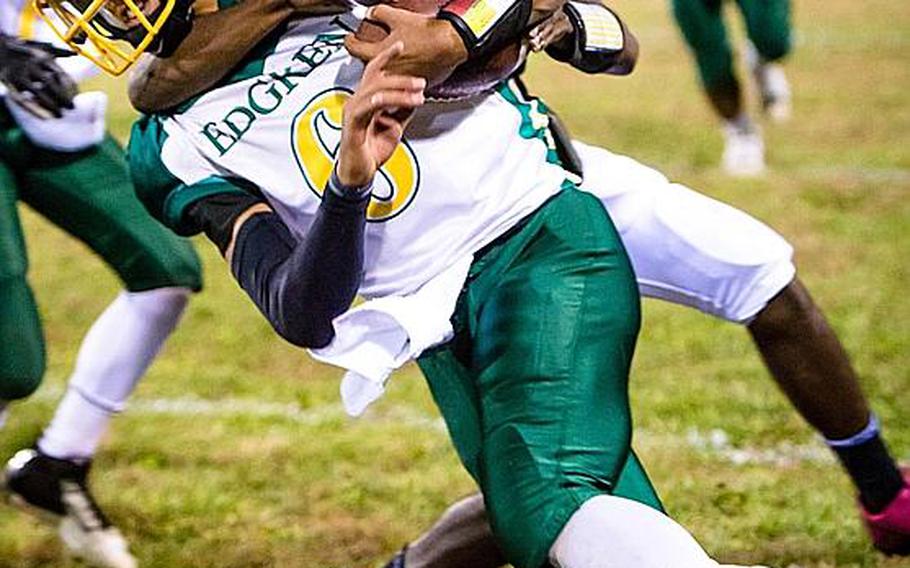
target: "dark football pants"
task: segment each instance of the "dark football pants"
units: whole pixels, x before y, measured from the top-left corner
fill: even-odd
[[[134,195],[122,149],[109,137],[99,146],[76,153],[63,153],[42,149],[31,144],[0,104],[0,262],[0,399],[12,400],[28,396],[38,387],[44,371],[45,351],[40,322],[34,299],[26,280],[27,256],[16,203],[22,201],[91,248],[115,270],[129,291],[141,291],[165,287],[186,287],[196,290],[201,288],[201,270],[198,258],[189,242],[177,237],[150,217]]]
[[[549,549],[567,521],[584,502],[599,494],[618,494],[660,509],[659,500],[631,449],[631,426],[627,381],[640,322],[638,290],[628,258],[610,219],[596,197],[567,188],[522,224],[478,255],[454,316],[455,339],[423,355],[419,361],[463,463],[481,488],[494,532],[509,561],[518,568],[541,568],[547,561]]]
[[[672,0],[673,13],[686,41],[694,55],[702,82],[707,89],[736,82],[731,48],[728,39],[722,13],[723,0]],[[748,37],[765,60],[774,61],[785,57],[791,50],[790,9],[790,0],[735,0],[744,17]]]

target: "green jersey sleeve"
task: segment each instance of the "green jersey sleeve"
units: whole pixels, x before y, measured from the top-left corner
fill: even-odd
[[[152,216],[177,234],[186,236],[200,233],[200,228],[186,217],[187,210],[196,202],[209,196],[224,194],[255,195],[254,191],[243,183],[220,176],[214,175],[189,183],[181,179],[167,168],[161,157],[167,135],[159,118],[154,116],[144,116],[133,125],[128,151],[128,155],[133,182],[137,196]]]

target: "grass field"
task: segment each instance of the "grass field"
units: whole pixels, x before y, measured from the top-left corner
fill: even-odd
[[[211,244],[198,242],[206,267],[207,289],[194,300],[182,325],[141,386],[131,411],[118,419],[96,462],[95,487],[145,567],[373,567],[430,523],[451,501],[472,491],[472,483],[457,463],[419,373],[411,367],[392,382],[389,395],[359,421],[344,418],[337,400],[338,371],[318,365],[277,339],[234,285]],[[827,313],[854,358],[895,454],[910,461],[910,303],[905,295],[910,250],[910,3],[891,0],[796,0],[798,44],[789,68],[795,92],[795,119],[783,126],[766,125],[771,171],[760,180],[732,181],[716,171],[722,141],[695,83],[693,69],[663,0],[613,1],[639,35],[644,50],[638,71],[629,79],[590,78],[535,60],[527,82],[561,113],[577,136],[656,165],[682,182],[748,210],[781,231],[795,244],[802,277]],[[743,329],[680,308],[648,301],[631,389],[639,432],[635,441],[671,512],[723,560],[786,567],[907,567],[910,562],[876,556],[861,531],[847,479],[770,381]],[[34,288],[42,305],[51,361],[45,385],[34,399],[14,407],[10,423],[0,434],[0,455],[6,456],[35,439],[61,393],[81,336],[119,288],[117,282],[91,253],[25,210]],[[50,527],[0,504],[0,567],[69,567]],[[124,139],[132,118],[117,82],[100,82],[113,97],[112,128]]]

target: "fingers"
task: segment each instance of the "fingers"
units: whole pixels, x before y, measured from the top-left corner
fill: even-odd
[[[428,82],[423,78],[389,73],[382,70],[378,70],[368,75],[365,73],[357,90],[355,97],[365,99],[373,97],[377,93],[388,91],[399,91],[422,94]]]
[[[529,45],[532,51],[539,52],[543,50],[545,46],[542,36],[543,35],[542,24],[532,29],[529,35]]]
[[[55,118],[61,118],[62,114],[61,105],[50,94],[43,90],[39,90],[31,92],[33,103],[40,107]]]
[[[380,73],[385,66],[394,58],[402,52],[404,48],[403,42],[399,41],[395,41],[394,43],[380,51],[367,65],[364,71],[364,81]]]
[[[426,79],[404,75],[385,74],[381,77],[374,81],[370,89],[375,91],[384,90],[398,90],[414,92],[422,92],[426,87]]]
[[[366,128],[376,115],[383,114],[393,118],[400,115],[407,116],[410,110],[417,108],[424,103],[423,88],[406,90],[398,89],[383,89],[379,88],[365,93],[361,96],[351,100],[348,110],[349,114],[349,119],[355,128]]]
[[[403,25],[414,20],[415,13],[410,11],[392,7],[384,4],[380,4],[372,7],[366,12],[366,19],[376,21],[385,24],[389,29],[393,29],[399,25]]]
[[[77,54],[73,51],[68,49],[64,49],[50,44],[44,44],[47,46],[42,48],[50,55],[56,58],[71,57]]]
[[[346,118],[350,126],[355,129],[366,129],[375,118],[384,114],[394,119],[398,117],[403,120],[410,115],[410,111],[423,104],[425,99],[423,92],[427,82],[421,78],[396,75],[383,75],[362,82],[354,96],[346,106]]]
[[[538,52],[543,50],[550,45],[557,42],[568,34],[572,32],[572,27],[570,22],[563,12],[561,12],[549,18],[537,26],[533,28],[529,34],[529,45],[533,51]]]
[[[375,93],[367,102],[364,109],[371,114],[386,110],[393,112],[403,109],[413,109],[424,103],[424,96],[422,92],[399,91],[388,90]]]
[[[388,47],[388,41],[374,42],[367,41],[360,39],[354,34],[348,34],[345,38],[344,43],[347,50],[352,56],[364,62],[368,62],[374,59],[384,48]]]
[[[423,92],[427,84],[424,78],[389,73],[384,68],[403,51],[403,42],[397,41],[378,53],[366,66],[360,85],[347,106],[347,116],[351,127],[365,130],[377,114],[384,112],[391,115],[402,109],[411,110],[423,104],[424,98]]]
[[[45,69],[43,74],[44,78],[45,90],[49,92],[50,96],[56,100],[60,107],[68,109],[73,109],[73,99],[78,93],[78,88],[76,84],[69,75],[55,67]]]

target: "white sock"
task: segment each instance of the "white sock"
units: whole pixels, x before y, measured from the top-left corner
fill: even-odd
[[[688,531],[669,517],[645,505],[628,499],[607,495],[602,495],[589,499],[570,518],[550,550],[550,561],[558,568],[708,568],[719,566],[707,554]]]
[[[739,115],[730,120],[724,120],[724,127],[727,131],[739,134],[753,134],[758,130],[751,118],[744,110]]]
[[[45,430],[38,443],[39,450],[52,457],[74,459],[86,459],[93,456],[112,416],[124,409],[126,400],[176,325],[187,303],[190,290],[186,288],[172,287],[134,293],[122,292],[94,323],[84,339],[66,393],[58,407],[52,422]]]

